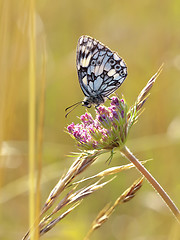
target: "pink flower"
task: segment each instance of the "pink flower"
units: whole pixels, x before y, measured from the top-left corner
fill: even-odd
[[[117,147],[123,141],[121,136],[122,132],[127,132],[123,128],[127,125],[122,121],[125,121],[125,103],[123,99],[119,100],[117,97],[112,97],[111,103],[111,107],[99,106],[96,112],[96,116],[94,119],[91,114],[87,112],[80,117],[81,123],[76,124],[72,123],[67,127],[67,132],[77,141],[77,145],[85,149],[99,149],[103,148],[108,149],[112,149],[116,146]],[[124,139],[124,134],[123,137]]]

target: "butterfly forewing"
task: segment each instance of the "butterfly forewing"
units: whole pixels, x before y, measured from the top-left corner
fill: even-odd
[[[81,36],[78,42],[77,49],[77,63],[76,61],[77,66],[78,76],[80,85],[84,94],[89,101],[90,104],[96,104],[98,105],[104,101],[101,100],[108,96],[112,93],[122,84],[125,79],[127,75],[127,68],[125,63],[122,58],[118,56],[117,52],[112,52],[108,47],[96,40],[88,36]]]

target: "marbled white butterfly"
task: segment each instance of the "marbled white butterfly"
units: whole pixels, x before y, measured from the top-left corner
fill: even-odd
[[[101,103],[104,103],[106,98],[117,89],[119,88],[127,76],[127,68],[125,63],[123,59],[119,57],[117,53],[112,51],[106,46],[97,40],[89,36],[81,36],[78,41],[77,47],[76,58],[76,63],[79,81],[82,90],[85,96],[84,100],[73,105],[65,109],[66,110],[81,103],[86,107],[91,107],[92,104],[95,104],[96,109]],[[65,115],[67,116],[69,112]]]

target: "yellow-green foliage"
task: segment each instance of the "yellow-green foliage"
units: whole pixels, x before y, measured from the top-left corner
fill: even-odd
[[[36,101],[34,106],[36,115],[35,121],[36,125],[36,149],[35,165],[40,171],[42,158],[41,199],[41,206],[60,177],[71,164],[73,160],[65,156],[71,152],[77,150],[73,140],[64,132],[64,128],[73,121],[77,122],[76,118],[85,112],[85,107],[80,107],[73,111],[66,120],[64,109],[73,103],[83,100],[84,96],[79,85],[76,70],[75,60],[77,39],[85,33],[99,40],[118,53],[125,59],[128,69],[128,76],[117,92],[118,96],[124,95],[128,105],[131,106],[140,91],[163,62],[163,70],[152,90],[150,98],[145,106],[145,110],[130,133],[127,144],[141,160],[153,158],[146,166],[162,185],[179,207],[180,195],[180,179],[179,175],[180,163],[180,92],[180,0],[149,1],[95,0],[90,1],[80,0],[64,0],[58,1],[40,0],[35,2],[35,57],[33,61],[35,65]],[[29,80],[33,70],[30,71],[30,42],[33,38],[29,23],[30,1],[20,0],[2,0],[0,4],[0,142],[1,148],[0,171],[0,239],[21,239],[28,228],[29,222],[29,187],[28,183],[29,167],[28,159],[29,119]],[[157,240],[166,239],[179,240],[178,227],[164,204],[149,185],[145,183],[143,187],[136,197],[128,203],[123,205],[111,216],[111,220],[93,234],[92,239],[153,239]],[[43,239],[83,239],[97,214],[108,202],[113,202],[140,175],[133,169],[124,173],[92,196],[87,197],[84,202],[51,231],[45,235]],[[107,167],[103,158],[91,166],[91,176]],[[110,166],[121,164],[119,161],[120,155],[115,154]],[[43,98],[43,79],[46,80],[45,98]],[[41,120],[44,107],[44,124]],[[43,153],[41,159],[41,148],[43,144]],[[121,162],[127,163],[122,157]],[[93,107],[90,112],[94,115]]]

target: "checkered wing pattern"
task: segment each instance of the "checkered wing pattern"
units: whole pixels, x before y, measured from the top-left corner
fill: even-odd
[[[121,86],[127,75],[127,69],[126,65],[124,61],[116,52],[112,52],[108,47],[96,40],[88,36],[81,36],[78,42],[77,49],[77,58],[76,62],[79,81],[81,88],[89,103],[90,104],[95,104],[99,105],[100,103],[104,102],[104,98],[108,96]]]

